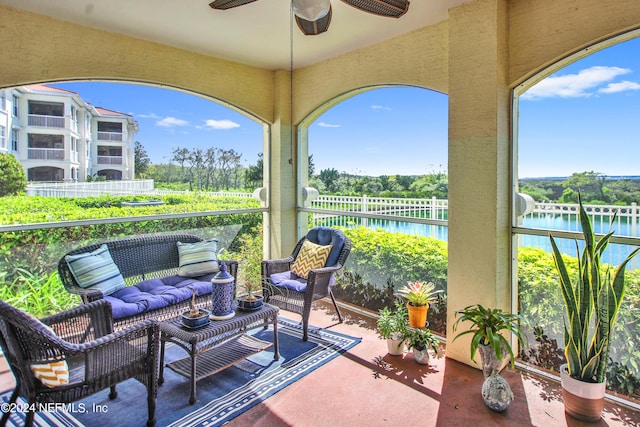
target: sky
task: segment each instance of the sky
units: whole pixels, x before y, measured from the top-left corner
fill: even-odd
[[[640,37],[599,51],[569,65],[542,80],[518,98],[518,174],[519,178],[568,176],[575,172],[593,171],[609,175],[640,175]],[[417,175],[447,171],[448,98],[445,94],[417,87],[396,87],[370,90],[343,101],[320,116],[309,126],[309,151],[313,156],[316,173],[329,168],[356,175]],[[214,147],[239,151],[245,166],[255,164],[262,149],[263,130],[261,124],[212,100],[167,88],[130,84],[99,82],[52,83],[51,85],[76,92],[92,105],[131,114],[140,126],[134,140],[142,143],[153,163],[169,163],[174,148]]]

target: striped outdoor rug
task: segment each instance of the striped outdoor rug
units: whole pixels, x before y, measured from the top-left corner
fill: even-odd
[[[279,338],[280,360],[274,362],[272,349],[266,350],[197,383],[197,402],[189,406],[189,381],[170,370],[165,368],[165,383],[159,387],[156,418],[158,427],[219,426],[232,419],[358,344],[360,339],[322,329],[309,327],[309,341],[303,343],[301,325],[288,319],[279,318]],[[134,379],[118,384],[118,397],[114,400],[108,400],[108,389],[72,405],[59,405],[46,412],[36,413],[35,426],[144,426],[147,419],[146,388]],[[185,351],[173,345],[167,347],[166,361],[186,356]],[[272,341],[273,330],[254,329],[251,334],[262,340]],[[24,413],[13,412],[8,426],[23,426]],[[11,390],[0,396],[5,403],[10,398]]]

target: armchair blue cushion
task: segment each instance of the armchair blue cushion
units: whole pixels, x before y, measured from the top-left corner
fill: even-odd
[[[325,246],[331,244],[332,248],[327,259],[325,266],[330,267],[334,266],[338,261],[342,249],[344,245],[345,237],[343,233],[338,230],[326,227],[315,227],[308,232],[306,239],[314,243]]]

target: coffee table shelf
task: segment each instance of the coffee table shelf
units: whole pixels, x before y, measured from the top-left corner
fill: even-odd
[[[196,382],[200,380],[216,373],[254,354],[272,347],[273,343],[261,340],[246,334],[241,336],[234,338],[220,346],[212,348],[198,355],[195,377]],[[166,366],[181,375],[190,378],[191,374],[191,357],[188,356],[181,359],[170,362]]]

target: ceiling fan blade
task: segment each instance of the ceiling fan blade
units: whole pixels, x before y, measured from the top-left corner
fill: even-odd
[[[309,21],[296,16],[295,17],[298,26],[302,33],[306,35],[317,35],[327,31],[328,28],[331,21],[332,13],[332,9],[330,6],[328,14],[323,17],[315,21]]]
[[[208,5],[214,9],[224,10],[236,7],[241,6],[257,1],[258,0],[215,0]]]
[[[409,0],[341,0],[345,3],[357,9],[377,15],[387,17],[392,17],[399,18],[407,12],[409,7]]]

